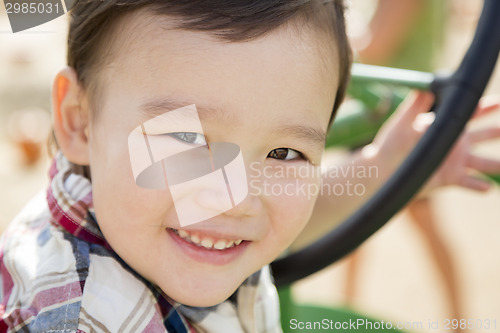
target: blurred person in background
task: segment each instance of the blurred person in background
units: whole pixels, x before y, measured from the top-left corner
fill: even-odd
[[[352,37],[352,44],[357,54],[357,60],[363,63],[430,72],[436,70],[436,63],[442,47],[446,15],[446,1],[418,0],[379,0],[373,15],[365,30]],[[452,254],[437,228],[438,221],[433,213],[431,194],[425,196],[421,196],[411,202],[407,207],[406,212],[410,215],[410,219],[425,241],[444,286],[448,301],[451,318],[462,318],[461,293]],[[363,259],[363,251],[359,250],[349,256],[345,289],[345,297],[347,305],[352,305],[357,293],[359,268]],[[479,191],[487,191],[491,186],[484,181],[467,179],[460,185],[464,187]]]

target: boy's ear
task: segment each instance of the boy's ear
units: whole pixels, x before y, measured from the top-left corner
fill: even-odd
[[[88,114],[86,97],[78,81],[76,72],[71,67],[66,67],[57,73],[53,83],[52,92],[53,118],[53,125],[54,131],[58,145],[63,153],[69,161],[78,165],[89,165],[88,128]]]

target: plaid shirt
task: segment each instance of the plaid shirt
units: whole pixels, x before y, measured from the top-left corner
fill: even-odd
[[[50,169],[51,183],[44,198],[43,192],[33,199],[14,220],[2,236],[0,248],[0,332],[176,332],[180,333],[187,332],[281,332],[277,294],[267,266],[250,276],[229,299],[213,307],[203,308],[190,307],[167,301],[168,297],[136,273],[113,252],[100,231],[93,212],[91,186],[89,180],[83,176],[83,169],[70,163],[59,152]]]

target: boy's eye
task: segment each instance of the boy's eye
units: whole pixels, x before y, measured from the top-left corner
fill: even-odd
[[[280,160],[296,160],[305,159],[302,153],[299,152],[293,149],[287,148],[278,148],[273,150],[269,153],[267,157]]]
[[[207,143],[204,135],[199,133],[189,132],[176,132],[172,133],[168,133],[168,135],[184,143],[199,145],[206,145]]]

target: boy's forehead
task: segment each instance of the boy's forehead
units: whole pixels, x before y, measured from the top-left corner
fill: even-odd
[[[304,41],[304,32],[299,33],[294,29],[282,27],[290,31],[278,30],[260,38],[245,42],[230,42],[219,39],[208,33],[184,30],[175,28],[175,24],[180,18],[156,15],[144,10],[140,10],[124,17],[116,28],[118,35],[113,40],[113,64],[106,69],[116,72],[108,75],[107,83],[122,84],[126,81],[137,90],[152,92],[150,98],[141,100],[142,109],[153,115],[165,112],[165,107],[175,109],[192,103],[201,107],[206,100],[196,94],[203,90],[205,96],[212,94],[212,100],[236,99],[230,90],[240,87],[255,99],[268,94],[267,99],[286,100],[294,101],[304,89],[295,86],[302,85],[313,91],[316,96],[322,94],[333,105],[338,82],[335,54],[330,53],[328,60],[318,58],[325,56],[324,50],[318,50],[320,44],[313,41]],[[296,108],[290,109],[290,115],[297,109],[318,108],[316,100],[296,100]],[[208,101],[203,108],[219,111],[223,107],[212,107]],[[187,91],[193,95],[175,94],[182,89],[183,93]],[[203,82],[207,83],[201,88]]]
[[[147,54],[167,48],[174,54],[176,49],[181,53],[185,51],[201,49],[208,52],[203,54],[208,57],[210,53],[216,51],[225,53],[230,52],[235,55],[247,53],[251,48],[262,54],[269,54],[273,52],[278,52],[284,57],[290,53],[304,53],[312,59],[317,58],[330,68],[323,68],[323,72],[338,74],[338,54],[335,41],[327,37],[313,28],[305,26],[300,28],[292,24],[285,24],[258,37],[243,41],[230,41],[221,37],[217,31],[203,31],[185,28],[179,28],[184,19],[180,17],[154,14],[150,9],[146,8],[125,15],[118,23],[113,32],[114,36],[109,40],[116,50],[114,56],[118,57],[140,53]],[[272,39],[272,43],[266,42]]]

